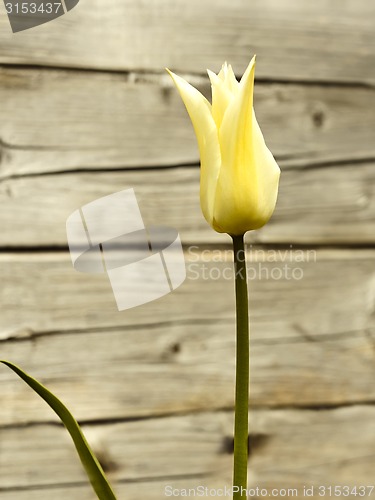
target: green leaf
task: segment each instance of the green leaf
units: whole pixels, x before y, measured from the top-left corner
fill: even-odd
[[[97,496],[100,500],[116,500],[116,497],[111,487],[99,462],[90,447],[76,420],[63,403],[45,387],[36,380],[22,370],[17,366],[7,361],[0,360],[0,362],[6,365],[11,369],[22,379],[42,398],[43,398],[59,417],[70,434],[72,438],[81,461],[85,469],[94,490]]]

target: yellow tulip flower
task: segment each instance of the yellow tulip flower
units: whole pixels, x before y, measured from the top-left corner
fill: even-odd
[[[242,235],[247,231],[260,228],[270,219],[276,203],[280,170],[272,154],[267,147],[253,110],[253,99],[255,60],[255,55],[238,83],[230,65],[224,64],[218,75],[208,70],[212,88],[212,106],[202,94],[185,80],[168,70],[175,83],[190,116],[198,142],[201,164],[200,198],[203,215],[212,228],[218,232],[233,235]]]

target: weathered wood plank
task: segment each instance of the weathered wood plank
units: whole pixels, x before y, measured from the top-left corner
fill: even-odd
[[[68,336],[57,335],[20,343],[1,344],[2,357],[13,360],[39,378],[60,396],[81,420],[160,415],[184,411],[211,410],[233,406],[235,345],[234,324],[210,324],[197,322],[192,325],[163,326],[114,332],[82,333],[76,332]],[[374,338],[364,331],[310,337],[302,331],[295,339],[284,340],[274,331],[275,339],[267,336],[267,326],[270,331],[272,326],[254,320],[251,356],[251,400],[254,407],[306,406],[315,407],[375,401],[375,393],[372,382],[374,375]],[[56,420],[49,408],[44,405],[11,373],[2,368],[0,373],[1,403],[0,424],[5,424]]]
[[[73,211],[89,202],[122,189],[134,188],[146,225],[161,224],[179,229],[183,244],[228,243],[227,237],[214,232],[204,220],[199,204],[199,168],[188,167],[139,171],[129,171],[98,173],[83,173],[39,176],[4,180],[0,184],[0,247],[20,247],[67,246],[65,225],[66,219]],[[277,206],[272,219],[264,228],[249,235],[249,241],[256,243],[309,244],[375,244],[374,224],[375,220],[375,163],[304,170],[286,170],[282,172]]]
[[[104,2],[82,3],[67,15],[33,30],[13,35],[4,12],[0,18],[0,61],[4,63],[50,65],[105,69],[158,71],[167,66],[183,71],[202,72],[208,67],[216,69],[226,60],[232,62],[240,74],[254,52],[259,56],[258,76],[265,78],[338,81],[375,82],[373,22],[375,11],[372,0],[351,0],[333,3],[328,0],[320,0],[312,3],[295,0],[284,0],[282,4],[277,0],[261,1],[236,0],[231,2],[210,0],[203,3],[198,0],[192,0],[188,3],[174,0],[158,0],[145,4],[136,0],[108,0]]]
[[[251,483],[268,488],[292,487],[297,488],[301,498],[304,485],[315,485],[313,498],[322,498],[317,487],[321,485],[362,485],[373,484],[373,475],[371,471],[375,457],[373,451],[375,439],[372,417],[374,408],[354,407],[324,412],[301,412],[291,411],[285,412],[253,413],[252,422],[254,429],[266,437],[250,461]],[[375,490],[370,497],[375,498]]]
[[[350,244],[357,245],[374,243],[375,191],[375,164],[340,165],[335,167],[282,172],[278,199],[274,215],[269,223],[260,230],[254,233],[254,240],[263,243],[279,243],[290,244],[295,242],[310,245],[315,243],[320,244]]]
[[[0,73],[0,121],[1,177],[33,173],[90,168],[107,168],[179,165],[199,161],[195,139],[191,124],[183,105],[168,76],[154,77],[150,80],[138,77],[133,81],[131,77],[115,74],[95,74],[71,71],[1,68]],[[375,117],[372,111],[375,104],[375,93],[374,89],[291,85],[258,85],[256,92],[256,110],[267,141],[274,154],[281,158],[290,157],[286,164],[300,166],[330,161],[371,158],[375,157],[374,135]],[[208,93],[207,77],[202,88]],[[203,80],[199,77],[196,81],[200,85]]]
[[[198,416],[194,417],[159,419],[147,421],[83,428],[88,439],[96,452],[110,471],[113,480],[130,480],[146,478],[153,479],[195,475],[206,475],[212,473],[220,456],[222,425],[227,419],[227,415],[220,415],[210,424],[208,415]],[[0,458],[1,462],[0,483],[2,487],[25,484],[38,485],[79,483],[86,479],[69,436],[63,428],[45,425],[26,428],[8,429],[0,430],[1,453]],[[46,469],[49,463],[56,472],[54,476]],[[13,476],[18,466],[19,478]],[[30,474],[29,466],[36,472]],[[42,442],[37,446],[38,437]],[[22,443],[27,443],[26,450]],[[41,461],[46,465],[42,468]]]
[[[230,262],[215,262],[217,255],[202,254],[201,262],[195,262],[192,254],[188,263],[188,280],[179,290],[162,299],[122,313],[116,311],[112,294],[105,277],[96,278],[74,272],[64,257],[28,256],[1,258],[1,334],[3,338],[27,337],[22,341],[2,341],[0,356],[21,365],[59,394],[81,420],[131,417],[231,407],[233,403],[234,351],[234,309]],[[323,406],[374,401],[374,320],[372,299],[374,295],[374,251],[338,252],[317,252],[316,262],[253,262],[249,275],[258,272],[257,278],[250,281],[252,324],[252,401],[255,406]],[[53,418],[50,411],[10,372],[3,368],[0,374],[2,408],[0,423],[47,421]],[[297,268],[304,274],[301,280],[290,279]],[[32,337],[32,331],[47,333],[42,337]],[[66,334],[47,334],[51,331],[68,330]],[[287,264],[289,276],[281,277]]]
[[[231,253],[226,251],[222,254],[192,247],[187,254],[187,280],[179,289],[157,301],[119,313],[116,308],[109,282],[105,275],[94,275],[79,273],[74,270],[68,253],[0,254],[1,305],[0,326],[3,338],[23,329],[27,331],[42,332],[152,324],[166,322],[200,320],[233,320],[233,302]],[[290,320],[301,320],[301,324],[310,335],[361,329],[371,320],[371,304],[363,301],[363,297],[372,297],[373,288],[374,250],[344,251],[284,251],[259,254],[254,248],[252,258],[259,257],[259,262],[254,262],[249,272],[253,296],[254,319],[267,317],[270,322],[276,321],[279,326],[285,320],[290,326]],[[217,295],[217,300],[202,301],[202,297],[210,297]]]
[[[320,485],[348,485],[355,486],[372,484],[375,461],[373,450],[375,435],[374,421],[375,415],[374,408],[360,406],[329,411],[254,411],[250,413],[252,433],[257,435],[249,464],[250,479],[248,487],[273,488],[297,488],[299,496],[303,497],[303,486],[315,487],[313,498],[319,498],[318,489]],[[228,440],[232,433],[233,417],[231,413],[218,412],[128,423],[84,428],[90,442],[108,466],[109,475],[113,482],[137,480],[136,484],[122,484],[120,490],[123,498],[137,499],[141,496],[161,499],[165,497],[165,487],[169,485],[179,489],[199,486],[217,488],[230,487],[232,455],[227,452]],[[36,427],[0,430],[1,454],[0,487],[61,485],[67,491],[69,483],[82,482],[86,479],[65,430],[59,427]],[[80,496],[75,496],[73,488],[68,498],[80,500],[92,498],[88,492]],[[5,494],[4,498],[10,500],[17,497]],[[61,496],[53,493],[54,500]],[[82,493],[83,488],[78,488],[78,494]]]

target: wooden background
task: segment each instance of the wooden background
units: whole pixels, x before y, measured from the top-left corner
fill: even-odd
[[[215,234],[206,224],[199,209],[199,159],[190,120],[163,67],[170,67],[209,94],[206,67],[218,71],[223,60],[229,60],[240,77],[253,53],[257,53],[256,112],[268,144],[283,169],[276,213],[268,226],[248,237],[253,259],[251,266],[278,277],[288,255],[288,266],[303,279],[253,279],[250,283],[252,327],[250,487],[301,489],[320,485],[375,485],[375,268],[374,264],[375,150],[375,3],[371,0],[205,0],[83,0],[69,14],[38,28],[12,35],[3,4],[0,5],[0,355],[22,366],[60,396],[78,418],[122,500],[164,499],[164,487],[223,487],[231,482],[234,366],[234,320],[233,281],[223,278],[223,268],[231,267],[228,236]],[[145,222],[174,226],[180,233],[186,250],[188,279],[173,295],[119,314],[106,277],[79,274],[71,266],[64,225],[71,212],[93,199],[134,186]],[[2,500],[90,500],[94,498],[69,438],[52,411],[4,366],[0,371],[0,496]],[[221,279],[205,279],[203,270],[220,269]],[[223,259],[219,263],[205,251],[221,248]],[[199,261],[195,263],[188,246],[198,245]]]

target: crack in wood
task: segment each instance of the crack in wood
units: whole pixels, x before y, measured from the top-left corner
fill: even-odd
[[[134,70],[107,68],[83,67],[53,64],[48,65],[42,64],[10,63],[3,61],[0,64],[0,69],[5,69],[9,68],[23,70],[33,70],[53,72],[53,71],[60,72],[82,73],[109,74],[123,76],[127,82],[160,83],[165,83],[166,79],[165,71],[148,69],[134,71]],[[310,86],[329,87],[370,89],[371,90],[375,89],[375,84],[370,81],[350,80],[320,79],[307,79],[296,77],[286,79],[282,79],[275,77],[268,77],[262,76],[256,78],[257,84],[268,85],[293,85]],[[193,78],[199,80],[201,84],[207,84],[207,77],[205,72],[195,72],[190,70],[181,72],[186,79]],[[242,74],[237,73],[236,78],[241,78]]]

